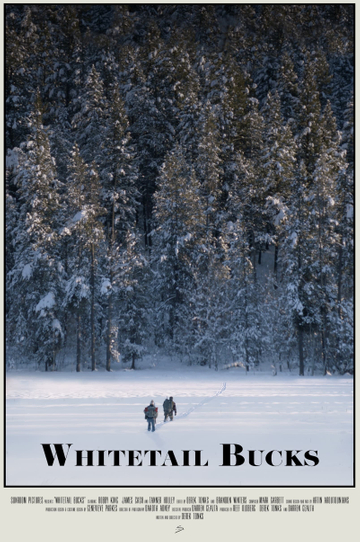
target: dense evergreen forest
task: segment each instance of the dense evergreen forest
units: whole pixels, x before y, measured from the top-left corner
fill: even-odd
[[[353,372],[353,191],[354,185],[353,100],[354,78],[354,4],[9,4],[5,6],[6,39],[6,323],[8,355],[45,371],[61,367],[61,359],[71,359],[77,370],[115,367],[116,362],[135,369],[146,352],[163,352],[176,357],[182,365],[199,364],[216,368],[225,363],[251,368],[271,361],[275,369],[292,368],[301,374]]]

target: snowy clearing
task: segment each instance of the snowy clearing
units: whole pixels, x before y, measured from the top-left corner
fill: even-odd
[[[353,380],[352,376],[299,377],[294,374],[283,373],[275,377],[268,373],[247,373],[240,369],[217,371],[199,367],[173,367],[169,370],[158,368],[136,371],[121,370],[110,372],[32,372],[12,371],[7,374],[6,424],[6,483],[10,486],[293,486],[351,486],[353,481]],[[121,466],[113,466],[112,454],[106,456],[106,466],[76,465],[76,450],[135,450],[141,452],[142,465],[127,466],[125,454],[121,454]],[[56,459],[53,466],[47,466],[42,443],[72,444],[65,466],[59,466]],[[168,458],[163,465],[168,449],[173,451],[180,465],[183,457],[182,450],[202,450],[201,461],[209,466],[173,466]],[[300,451],[298,457],[304,464],[304,451],[318,451],[319,464],[304,466],[285,466],[285,450]],[[242,445],[245,462],[241,465],[223,466],[223,443]],[[159,408],[157,432],[148,434],[143,411],[152,398]],[[177,405],[178,415],[173,422],[163,423],[162,402],[172,394]],[[149,454],[144,456],[145,450],[160,450],[157,466],[149,466]],[[266,464],[265,453],[277,449],[273,456],[274,463],[283,463],[276,466]],[[261,466],[249,465],[249,450],[255,450],[254,461]]]

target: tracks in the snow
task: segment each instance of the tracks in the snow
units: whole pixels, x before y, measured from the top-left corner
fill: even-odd
[[[213,395],[204,399],[199,403],[191,407],[185,412],[178,415],[174,419],[178,420],[184,418],[188,416],[193,412],[202,406],[206,404],[221,394],[226,388],[226,382],[224,382],[220,390],[219,390]],[[163,421],[156,424],[157,429],[166,424],[164,421]],[[165,422],[168,423],[170,422]]]

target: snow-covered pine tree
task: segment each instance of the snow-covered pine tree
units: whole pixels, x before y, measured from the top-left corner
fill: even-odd
[[[18,5],[10,4],[5,6],[6,24],[6,36],[7,46],[5,51],[6,55],[5,72],[6,128],[6,148],[18,147],[26,138],[29,132],[26,121],[31,111],[33,96],[40,84],[39,75],[41,71],[41,53],[39,49],[39,29],[34,19],[32,6],[26,5]]]
[[[200,184],[200,202],[205,220],[202,244],[198,247],[196,266],[196,288],[192,296],[192,310],[194,325],[195,345],[200,357],[200,363],[217,367],[220,353],[218,348],[221,344],[225,345],[228,335],[228,322],[224,316],[226,312],[228,291],[227,284],[229,270],[226,263],[227,255],[227,241],[224,225],[226,214],[223,202],[224,193],[223,189],[223,172],[221,158],[219,119],[219,106],[211,104],[209,99],[203,106],[199,120],[199,137],[195,168],[196,174]]]
[[[313,198],[310,194],[316,187],[314,175],[317,160],[320,153],[325,151],[321,121],[321,105],[319,87],[322,81],[325,68],[318,65],[316,58],[312,59],[310,54],[306,52],[304,68],[299,86],[299,107],[297,111],[296,123],[292,124],[297,145],[297,167],[291,185],[291,193],[282,210],[285,220],[284,225],[285,229],[284,246],[281,255],[282,275],[286,280],[286,287],[292,309],[298,340],[299,362],[299,374],[304,376],[305,366],[305,340],[312,337],[319,332],[320,321],[318,313],[318,304],[314,294],[316,279],[314,272],[314,250],[316,233],[310,224]]]
[[[294,139],[289,125],[284,123],[281,113],[281,107],[279,95],[275,92],[273,95],[269,94],[262,112],[264,116],[264,144],[261,155],[261,162],[263,186],[263,213],[265,230],[263,235],[262,246],[274,244],[274,273],[277,273],[278,246],[282,235],[279,230],[283,204],[287,202],[290,196],[291,182],[294,173],[296,158],[296,148]]]
[[[194,351],[201,365],[218,368],[221,353],[228,345],[230,332],[229,311],[229,302],[231,295],[229,288],[229,268],[226,262],[226,254],[228,249],[227,238],[223,233],[218,233],[216,239],[207,228],[207,233],[202,244],[198,247],[196,265],[193,272],[195,283],[190,300],[190,312],[193,324],[193,331]]]
[[[276,375],[284,370],[290,372],[295,364],[293,359],[296,358],[296,335],[293,323],[292,312],[284,281],[276,283],[276,288],[274,288],[274,282],[271,277],[264,283],[261,325],[262,344],[268,361],[272,361],[273,374]]]
[[[291,194],[288,200],[288,205],[283,206],[282,215],[285,219],[284,223],[285,233],[281,262],[283,277],[293,309],[294,321],[298,336],[300,375],[304,375],[305,365],[304,349],[306,340],[311,342],[316,338],[318,343],[317,348],[321,355],[323,372],[329,370],[331,363],[329,354],[330,328],[330,321],[334,321],[336,310],[338,257],[339,237],[337,215],[337,184],[339,179],[345,175],[346,169],[345,157],[340,147],[340,139],[336,129],[336,123],[329,103],[318,118],[311,123],[300,139],[300,145],[304,144],[303,137],[305,137],[305,146],[312,149],[311,157],[307,157],[307,161],[301,160],[291,184]],[[300,155],[305,151],[300,148]]]
[[[316,160],[321,148],[321,138],[319,132],[319,127],[321,112],[321,106],[319,84],[317,77],[318,66],[316,60],[312,59],[310,53],[305,53],[304,66],[301,80],[299,86],[299,104],[296,129],[294,127],[294,134],[297,140],[298,146],[298,159],[303,161],[309,175],[307,179],[311,182]]]
[[[276,88],[281,100],[281,109],[284,120],[289,123],[291,127],[299,113],[299,99],[298,76],[296,72],[293,59],[289,52],[285,51],[282,56],[280,66],[279,80]]]
[[[18,183],[16,181],[16,171],[19,161],[19,154],[23,154],[20,149],[16,148],[13,150],[8,150],[6,157],[5,195],[5,210],[6,214],[5,233],[6,254],[5,265],[5,274],[6,288],[5,292],[6,300],[5,307],[8,329],[8,336],[12,338],[15,337],[16,328],[16,322],[7,316],[11,314],[12,303],[11,299],[14,293],[10,288],[11,276],[15,267],[16,241],[19,234],[17,230],[19,226],[20,214],[20,196]]]
[[[264,143],[263,135],[264,125],[264,121],[259,109],[259,104],[256,98],[251,97],[248,101],[248,110],[244,118],[245,127],[243,132],[242,145],[241,149],[244,156],[250,160],[253,174],[246,180],[247,186],[243,194],[246,199],[244,202],[244,217],[247,224],[249,239],[249,245],[251,248],[251,255],[253,263],[253,272],[256,280],[256,257],[263,248],[264,235],[266,232],[266,227],[263,213],[265,205],[264,188],[262,180],[262,170],[261,166],[262,151]]]
[[[289,7],[278,4],[264,4],[258,6],[259,14],[254,23],[257,28],[257,35],[267,34],[267,40],[260,40],[256,45],[253,57],[253,78],[256,85],[256,95],[259,102],[262,105],[266,99],[267,95],[274,92],[277,86],[277,82],[281,67],[280,61],[283,51],[289,47],[287,32]]]
[[[207,101],[203,106],[199,121],[199,134],[198,147],[195,165],[195,172],[200,184],[201,199],[206,217],[206,234],[210,238],[216,235],[216,228],[218,227],[220,218],[218,213],[221,193],[221,173],[222,175],[220,153],[219,136],[216,107]]]
[[[102,184],[102,205],[106,209],[105,220],[105,229],[107,248],[107,253],[104,271],[105,275],[106,287],[102,290],[106,293],[107,303],[107,323],[106,342],[107,346],[106,363],[106,369],[110,372],[112,359],[119,361],[118,344],[118,327],[114,315],[116,301],[124,272],[127,250],[126,244],[129,234],[135,234],[135,223],[139,198],[136,187],[137,173],[134,158],[134,151],[132,147],[128,121],[123,100],[121,99],[118,85],[114,85],[111,98],[111,106],[108,111],[107,124],[103,132],[103,138],[99,160]]]
[[[141,211],[140,218],[143,225],[145,246],[150,252],[152,240],[153,198],[156,187],[156,180],[158,176],[166,154],[170,151],[175,141],[176,109],[174,72],[175,68],[172,62],[172,54],[162,38],[160,30],[155,20],[151,18],[145,24],[143,35],[144,43],[140,49],[130,51],[131,61],[128,67],[129,75],[129,80],[126,86],[126,109],[130,124],[130,130],[136,153],[136,160],[138,171],[138,189],[141,195]]]
[[[200,131],[200,120],[202,107],[202,103],[200,97],[200,82],[199,77],[193,66],[193,61],[189,54],[186,54],[186,42],[181,41],[182,47],[178,53],[184,58],[181,67],[182,72],[181,76],[184,77],[182,84],[177,86],[177,91],[176,96],[178,112],[177,117],[178,124],[177,125],[176,139],[182,148],[189,166],[194,167],[197,159]],[[189,48],[192,49],[193,45],[194,37],[190,36],[190,44]]]
[[[123,257],[125,271],[122,277],[122,284],[119,290],[119,346],[123,363],[130,363],[130,369],[136,369],[136,360],[140,360],[145,353],[148,346],[152,344],[151,322],[153,315],[153,306],[154,296],[149,293],[152,278],[148,260],[144,256],[141,247],[141,237],[134,232],[129,231],[127,235],[126,244],[126,253]]]
[[[337,223],[336,228],[339,238],[337,253],[336,287],[337,293],[336,311],[333,311],[331,324],[333,344],[333,353],[332,360],[338,372],[343,373],[347,371],[353,372],[354,366],[353,334],[354,330],[354,108],[353,99],[351,99],[344,114],[345,120],[342,133],[341,149],[346,153],[347,168],[342,170],[337,177],[336,192],[336,201]]]
[[[100,248],[104,238],[103,225],[100,220],[105,211],[100,204],[100,183],[95,163],[88,167],[80,155],[79,147],[75,145],[71,155],[68,173],[68,181],[66,189],[66,195],[69,202],[67,210],[68,219],[63,230],[63,237],[66,244],[67,268],[67,278],[64,305],[66,311],[74,312],[76,321],[76,371],[80,371],[84,360],[83,345],[85,341],[90,343],[89,351],[92,371],[96,370],[96,284],[99,284],[98,269],[98,261]],[[85,335],[84,340],[81,335]]]
[[[313,283],[314,293],[318,304],[321,339],[321,351],[324,373],[332,369],[332,359],[337,347],[333,345],[332,357],[329,351],[330,343],[335,331],[330,325],[330,321],[335,319],[332,314],[338,315],[340,307],[336,307],[338,300],[338,288],[337,273],[339,269],[338,248],[342,241],[339,236],[338,221],[338,211],[337,207],[340,200],[338,192],[338,184],[340,179],[346,177],[347,165],[345,159],[346,154],[341,148],[341,137],[336,128],[336,122],[329,103],[324,110],[321,118],[322,148],[317,159],[314,172],[314,182],[309,191],[309,199],[312,210],[309,217],[309,222],[313,229],[316,246],[313,257],[313,272],[314,278]]]
[[[224,52],[219,57],[208,77],[212,77],[209,82],[211,103],[216,103],[215,114],[218,147],[221,164],[221,172],[219,184],[219,212],[226,222],[226,217],[231,211],[228,206],[229,191],[234,183],[236,155],[243,147],[244,140],[248,135],[248,126],[246,118],[250,104],[249,88],[250,84],[249,75],[234,60],[229,54]],[[206,63],[202,70],[206,71],[205,66],[209,63],[203,58],[200,66]]]
[[[155,212],[156,228],[153,235],[154,241],[153,263],[155,275],[152,287],[157,294],[157,312],[158,316],[156,320],[158,329],[179,352],[191,338],[191,318],[189,314],[190,297],[194,286],[194,268],[200,244],[204,238],[206,219],[205,213],[200,200],[200,185],[193,170],[186,161],[185,154],[180,145],[176,144],[173,151],[167,155],[158,180],[155,196]]]
[[[34,100],[33,111],[28,120],[30,135],[22,150],[18,152],[18,164],[16,168],[16,182],[20,196],[20,206],[17,225],[14,234],[14,266],[10,274],[10,279],[8,284],[10,305],[9,320],[10,327],[13,331],[13,341],[21,344],[29,353],[34,354],[39,366],[44,366],[46,370],[55,367],[57,354],[62,344],[63,330],[61,323],[61,297],[63,289],[63,268],[59,252],[60,203],[59,184],[56,175],[55,162],[51,154],[48,130],[43,124],[43,109],[39,91]]]
[[[279,274],[286,296],[294,328],[297,336],[299,365],[299,375],[303,377],[305,373],[304,344],[304,336],[311,322],[312,310],[310,303],[307,303],[307,295],[312,287],[306,280],[306,260],[305,253],[309,234],[307,226],[306,188],[307,180],[307,173],[304,163],[300,162],[295,171],[291,186],[291,198],[282,206],[281,215],[284,237],[279,247],[279,261],[281,265]]]
[[[247,371],[260,363],[262,349],[261,312],[259,301],[262,297],[262,285],[256,279],[254,268],[255,263],[253,255],[254,249],[252,243],[252,225],[248,219],[253,203],[256,170],[251,160],[247,159],[241,151],[238,151],[234,165],[234,181],[229,192],[228,206],[230,210],[226,236],[228,248],[227,259],[226,261],[230,271],[228,293],[229,291],[228,309],[231,319],[229,323],[230,333],[229,347],[233,353],[236,362],[242,363]]]
[[[66,182],[68,159],[73,147],[74,139],[71,123],[73,115],[76,109],[77,99],[82,90],[82,84],[80,84],[81,74],[83,67],[83,44],[76,5],[53,5],[48,18],[49,33],[51,37],[51,54],[49,54],[49,66],[43,87],[43,92],[47,107],[46,121],[52,124],[51,139],[52,151],[56,160],[57,170],[59,178],[62,182]]]
[[[75,132],[75,140],[79,146],[81,154],[86,163],[99,162],[103,140],[108,105],[106,99],[102,80],[94,65],[92,66],[86,78],[85,86],[83,92],[77,97],[76,104],[78,110],[74,115],[72,119],[72,125]]]

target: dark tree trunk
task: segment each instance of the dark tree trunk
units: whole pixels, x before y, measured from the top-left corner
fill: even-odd
[[[106,370],[109,371],[111,370],[111,364],[112,356],[111,352],[112,342],[112,323],[113,301],[113,283],[114,279],[113,262],[114,255],[115,237],[115,209],[114,202],[112,206],[111,223],[111,229],[109,237],[109,260],[110,282],[110,288],[111,288],[108,301],[108,317],[107,340],[106,365]],[[114,190],[115,192],[116,180],[114,175]]]
[[[304,356],[303,337],[303,329],[299,326],[298,333],[298,337],[299,357],[299,374],[300,376],[304,376]]]
[[[326,342],[326,332],[323,330],[321,334],[322,355],[323,360],[324,374],[325,376],[327,373],[327,361]]]
[[[91,274],[90,278],[91,296],[90,322],[91,346],[90,345],[91,353],[91,366],[92,372],[96,370],[95,344],[95,270],[94,245],[91,248]]]
[[[337,298],[339,316],[341,314],[341,310],[342,288],[343,266],[343,236],[341,236],[341,240],[339,244],[338,255],[338,268],[337,289]]]
[[[77,338],[77,342],[76,361],[76,372],[80,372],[81,370],[81,311],[80,307],[78,307],[77,312],[77,328],[76,332]]]
[[[115,207],[114,202],[112,205],[110,222],[109,226],[109,260],[110,282],[110,289],[108,305],[108,325],[107,329],[106,352],[106,370],[111,372],[111,360],[112,356],[111,352],[112,334],[112,323],[113,301],[113,293],[114,271],[113,267],[114,263],[113,258],[114,260],[115,233]],[[116,186],[116,175],[114,175],[113,186],[114,193]]]
[[[108,305],[108,319],[107,338],[107,342],[106,363],[106,370],[109,371],[111,370],[111,360],[112,356],[111,352],[112,334],[112,311],[113,297],[113,293],[111,292],[109,296]],[[112,280],[111,283],[112,285]]]
[[[275,277],[277,276],[278,262],[278,245],[276,242],[275,246],[274,257],[274,271]]]

